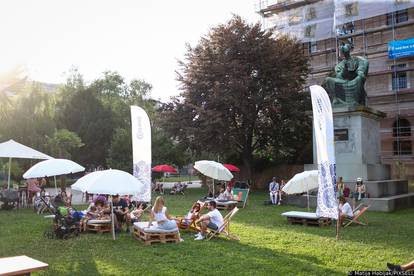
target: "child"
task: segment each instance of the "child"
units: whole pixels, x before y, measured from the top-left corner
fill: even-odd
[[[131,222],[132,223],[139,221],[139,220],[144,212],[144,204],[140,203],[142,204],[139,204],[137,208],[133,210],[130,214]]]

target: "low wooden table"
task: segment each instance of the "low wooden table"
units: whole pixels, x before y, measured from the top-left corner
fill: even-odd
[[[24,255],[22,256],[8,257],[4,258],[0,258],[0,275],[4,276],[5,275],[30,275],[31,272],[48,268],[48,264],[39,261]]]
[[[331,219],[329,218],[318,217],[315,213],[306,212],[294,211],[290,211],[288,212],[283,213],[280,215],[287,217],[288,222],[292,224],[315,225],[318,226],[327,226],[331,224]]]

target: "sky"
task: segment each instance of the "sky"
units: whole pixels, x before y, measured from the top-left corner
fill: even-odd
[[[259,0],[167,0],[162,1],[120,0],[0,0],[0,73],[21,65],[33,80],[51,83],[64,83],[70,69],[76,67],[88,83],[102,76],[102,72],[109,70],[118,72],[128,80],[136,78],[143,79],[153,85],[152,97],[164,101],[179,93],[175,72],[178,68],[177,60],[182,60],[186,51],[185,44],[196,45],[200,38],[206,34],[210,28],[229,20],[233,14],[238,14],[251,23],[260,22],[260,17],[255,11],[255,3]]]

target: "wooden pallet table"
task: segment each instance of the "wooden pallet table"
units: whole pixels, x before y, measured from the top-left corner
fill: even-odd
[[[103,221],[95,220],[90,220],[87,222],[86,229],[87,231],[91,231],[99,233],[111,232],[111,221],[109,220],[101,220]]]
[[[312,225],[317,226],[327,226],[331,224],[331,219],[329,218],[318,217],[317,218],[316,213],[305,212],[292,211],[283,213],[281,215],[287,217],[288,222],[292,224]]]
[[[151,245],[157,243],[180,243],[180,234],[178,228],[172,231],[168,231],[156,229],[156,224],[154,222],[152,227],[148,228],[148,222],[135,222],[134,225],[133,235],[135,239],[142,241],[146,245]]]

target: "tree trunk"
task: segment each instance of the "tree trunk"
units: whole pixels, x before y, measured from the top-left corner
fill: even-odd
[[[253,169],[253,157],[251,152],[249,151],[244,151],[242,157],[244,165],[246,169],[247,177],[249,181],[252,181]]]

